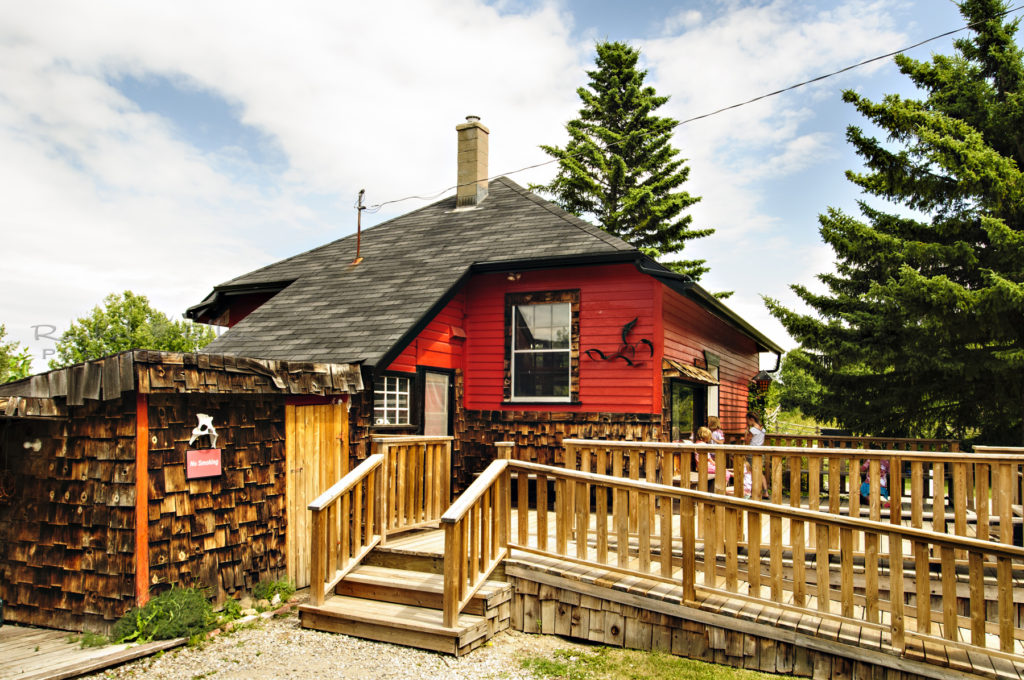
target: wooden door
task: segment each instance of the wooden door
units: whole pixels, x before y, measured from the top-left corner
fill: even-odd
[[[287,575],[300,589],[310,585],[311,520],[308,505],[349,471],[347,404],[289,405],[285,406],[287,529]]]

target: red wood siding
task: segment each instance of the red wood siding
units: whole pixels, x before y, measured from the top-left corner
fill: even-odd
[[[466,290],[459,292],[389,366],[387,370],[399,372],[415,372],[417,366],[424,366],[454,370],[462,368],[466,341],[457,337],[458,329],[465,330]]]
[[[660,360],[661,344],[656,333],[658,321],[655,303],[656,282],[629,264],[620,264],[522,272],[519,280],[510,283],[504,274],[478,275],[468,282],[466,290],[466,322],[465,409],[656,413],[660,408]],[[505,293],[529,291],[580,289],[580,387],[578,404],[503,404],[505,348]],[[629,337],[633,343],[645,338],[655,343],[655,357],[649,358],[646,346],[637,347],[638,366],[630,366],[620,360],[610,362],[594,360],[585,355],[586,349],[597,348],[609,356],[620,348],[622,326],[636,317],[640,318]]]
[[[703,359],[705,350],[720,357],[720,392],[719,405],[723,428],[727,431],[738,432],[744,429],[747,404],[747,388],[749,381],[759,370],[758,354],[754,341],[711,314],[694,302],[665,287],[662,294],[664,327],[664,356],[692,365],[695,358]]]
[[[238,323],[255,310],[275,295],[275,293],[256,293],[238,296],[233,299],[227,315],[227,326],[232,327]]]

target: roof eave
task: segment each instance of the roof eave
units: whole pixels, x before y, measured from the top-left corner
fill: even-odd
[[[672,289],[695,301],[717,317],[740,331],[755,342],[759,351],[770,352],[781,355],[784,351],[780,346],[768,338],[728,307],[724,303],[687,276],[669,270],[649,258],[645,258],[636,264],[640,271],[662,281]]]
[[[260,293],[278,293],[296,280],[294,279],[280,281],[216,286],[203,301],[186,309],[184,316],[196,322],[203,323],[208,323],[219,316],[224,310],[228,298],[240,295]]]

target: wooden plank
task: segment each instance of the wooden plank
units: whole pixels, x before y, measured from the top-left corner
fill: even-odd
[[[942,586],[943,630],[943,636],[948,640],[958,640],[956,584],[954,549],[943,546],[940,551],[941,556]]]
[[[931,600],[928,544],[923,541],[913,541],[913,552],[915,556],[916,606],[916,630],[923,634],[931,634],[932,630],[931,611]]]

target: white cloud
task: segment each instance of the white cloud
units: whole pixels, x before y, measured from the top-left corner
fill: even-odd
[[[820,271],[822,246],[810,228],[797,237],[766,210],[765,181],[777,182],[837,156],[844,143],[839,125],[828,132],[812,131],[818,114],[806,105],[825,96],[838,98],[838,90],[850,80],[832,79],[679,127],[675,143],[691,161],[691,177],[686,190],[703,198],[692,211],[695,226],[716,226],[717,234],[690,247],[686,256],[707,258],[712,271],[704,281],[708,289],[737,291],[728,304],[775,340],[787,346],[790,342],[780,325],[769,316],[759,298],[761,293],[788,301],[787,282],[808,280]],[[749,6],[731,2],[728,10],[678,33],[640,43],[656,89],[673,97],[663,110],[680,121],[767,93],[889,50],[905,42],[905,36],[892,28],[886,3],[855,0],[824,11],[794,0],[774,0]],[[884,66],[880,63],[857,71],[859,78]],[[789,186],[792,201],[801,201],[799,186]],[[818,209],[824,209],[830,197],[822,197]]]
[[[10,335],[40,351],[49,343],[32,341],[31,324],[66,325],[108,294],[128,288],[147,294],[160,309],[178,314],[224,279],[353,231],[352,198],[365,186],[369,203],[445,189],[455,180],[454,126],[467,114],[479,114],[492,131],[490,155],[492,175],[546,160],[537,143],[565,143],[564,124],[580,107],[574,89],[585,81],[593,43],[571,33],[574,20],[556,0],[527,4],[476,0],[352,3],[326,0],[142,3],[125,0],[102,3],[61,2],[9,4],[0,31],[0,179],[6,197],[0,221],[5,257],[0,260],[0,286],[5,292],[0,318]],[[685,119],[901,44],[902,36],[889,28],[885,3],[856,0],[818,13],[793,0],[774,0],[749,6],[734,1],[714,15],[683,8],[667,20],[672,33],[639,43],[658,92],[672,95],[667,114]],[[765,315],[756,293],[775,294],[777,275],[759,274],[759,255],[805,259],[807,272],[819,262],[778,235],[780,218],[765,211],[761,181],[812,168],[842,143],[838,134],[808,128],[816,117],[805,92],[769,100],[679,129],[676,140],[694,171],[686,189],[704,197],[694,212],[696,224],[719,227],[714,243],[698,244],[686,256],[708,257],[713,269],[707,288],[738,290],[731,304],[758,326]],[[236,109],[240,123],[259,131],[284,159],[283,171],[254,167],[245,152],[233,147],[202,148],[165,117],[142,110],[114,86],[126,75],[143,81],[153,75],[226,100]],[[520,183],[545,181],[555,170],[552,166],[513,176]],[[368,222],[409,211],[421,202],[391,205]]]
[[[6,256],[0,264],[0,284],[6,292],[2,317],[12,338],[30,343],[37,354],[51,344],[32,339],[33,324],[65,326],[110,293],[128,288],[148,295],[157,307],[176,314],[198,301],[218,282],[298,250],[352,232],[355,220],[345,212],[325,218],[305,202],[308,194],[336,195],[342,207],[364,186],[370,203],[449,186],[455,182],[454,126],[473,112],[492,128],[492,170],[499,171],[537,162],[537,142],[556,138],[575,107],[574,89],[583,76],[585,48],[569,39],[566,17],[549,4],[512,15],[472,0],[360,3],[185,2],[154,4],[132,2],[23,4],[6,7],[0,42],[0,179],[5,189],[5,210],[0,222]],[[202,149],[185,139],[169,119],[142,111],[113,85],[125,75],[144,80],[152,74],[215,95],[235,105],[242,123],[263,132],[287,158],[287,170],[268,184],[235,171],[246,162],[236,149]],[[391,208],[391,215],[417,206],[408,202]]]

